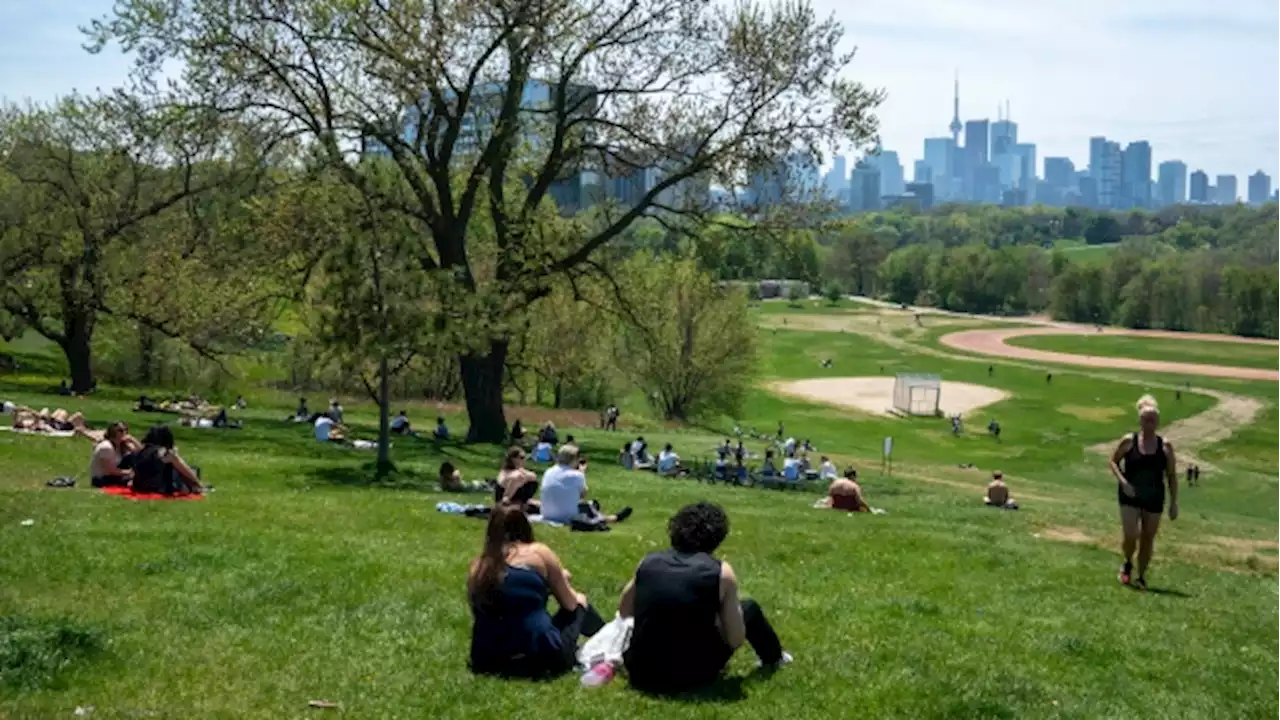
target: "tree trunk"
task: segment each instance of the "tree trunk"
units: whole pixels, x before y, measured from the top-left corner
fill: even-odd
[[[384,352],[379,361],[379,426],[378,443],[377,474],[380,478],[392,469],[389,450],[390,446],[389,415],[390,385],[388,362]]]
[[[139,328],[139,355],[138,378],[141,385],[150,386],[154,378],[154,364],[155,336],[154,331],[148,328]]]
[[[553,406],[556,409],[560,409],[562,404],[563,386],[563,380],[557,380],[554,385]]]
[[[75,323],[66,334],[65,340],[61,345],[67,360],[71,377],[71,390],[75,393],[85,393],[93,390],[94,382],[91,363],[91,333],[86,323]]]
[[[460,356],[460,370],[469,421],[469,427],[466,442],[502,443],[506,440],[507,430],[503,405],[503,378],[508,347],[508,340],[492,340],[488,353],[484,355],[474,353]]]

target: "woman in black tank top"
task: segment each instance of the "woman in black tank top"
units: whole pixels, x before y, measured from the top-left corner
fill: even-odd
[[[1125,560],[1119,573],[1120,583],[1146,589],[1145,575],[1153,553],[1155,538],[1163,512],[1167,485],[1170,503],[1169,516],[1172,521],[1178,517],[1176,462],[1172,445],[1156,433],[1159,423],[1158,406],[1151,396],[1145,395],[1137,402],[1140,430],[1122,438],[1111,458],[1110,468],[1118,483],[1118,493],[1123,533],[1122,550]],[[1138,552],[1138,577],[1132,580],[1134,550]]]

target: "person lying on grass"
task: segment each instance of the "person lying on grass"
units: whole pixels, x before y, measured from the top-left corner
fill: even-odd
[[[468,598],[473,616],[469,668],[475,674],[541,679],[562,675],[574,668],[579,637],[591,637],[603,627],[604,621],[590,605],[586,596],[571,587],[569,573],[550,547],[535,541],[531,524],[523,511],[514,505],[498,505],[492,510],[487,525],[482,554],[471,563],[467,583]],[[548,597],[553,595],[560,608],[553,617],[547,610]]]
[[[984,497],[984,503],[988,506],[1014,510],[1018,509],[1018,505],[1010,495],[1008,488],[1004,481],[1002,472],[994,471],[992,480],[987,487],[986,493]]]
[[[14,406],[12,425],[14,429],[30,432],[46,433],[74,431],[78,432],[85,428],[83,416],[80,412],[70,413],[62,408],[57,408],[51,412],[47,408],[43,408],[38,412],[28,407],[22,406]]]
[[[168,495],[186,493],[198,494],[205,491],[196,472],[179,455],[175,446],[172,431],[167,425],[156,425],[147,432],[133,463],[133,474],[131,486],[135,493],[156,493]]]
[[[737,648],[749,641],[763,666],[777,668],[791,661],[758,604],[750,599],[739,600],[738,580],[730,564],[712,556],[729,532],[729,521],[723,509],[713,504],[701,502],[683,507],[667,523],[671,548],[651,553],[643,559],[623,591],[619,606],[619,615],[636,620],[630,643],[623,660],[632,686],[647,693],[664,694],[687,692],[712,684],[720,675]]]
[[[578,522],[593,524],[623,522],[633,513],[631,507],[625,507],[615,515],[601,514],[598,502],[587,502],[586,497],[588,490],[585,475],[585,463],[580,460],[578,447],[571,445],[562,446],[557,456],[556,463],[544,473],[540,489],[542,516],[545,521],[568,524]]]
[[[846,470],[845,478],[838,478],[831,483],[823,506],[833,509],[849,512],[870,512],[871,508],[863,498],[862,490],[857,481],[857,470],[851,467]]]
[[[128,425],[122,422],[112,422],[101,435],[101,439],[96,441],[91,453],[89,471],[92,487],[99,488],[113,486],[127,486],[132,479],[134,474],[132,469],[137,459],[137,454],[144,446],[130,435]],[[83,434],[92,438],[89,430]]]
[[[516,445],[509,448],[498,476],[495,491],[495,504],[508,504],[520,507],[528,514],[540,514],[541,506],[533,497],[538,489],[538,479],[536,474],[525,467],[526,455],[522,447]]]
[[[441,490],[445,492],[461,493],[476,492],[490,492],[493,484],[480,481],[465,483],[460,472],[452,463],[446,461],[441,464],[439,471],[439,482]]]

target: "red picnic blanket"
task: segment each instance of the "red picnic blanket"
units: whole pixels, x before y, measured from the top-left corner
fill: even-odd
[[[103,492],[109,494],[127,498],[136,501],[163,500],[201,500],[205,498],[204,494],[182,493],[167,495],[159,493],[135,493],[130,487],[112,486],[102,488]]]

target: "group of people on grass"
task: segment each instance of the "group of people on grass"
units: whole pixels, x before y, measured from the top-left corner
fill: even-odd
[[[757,602],[739,597],[738,580],[731,566],[713,555],[730,531],[728,517],[719,506],[703,502],[681,508],[668,522],[669,547],[644,556],[619,597],[619,617],[635,621],[622,661],[632,687],[657,695],[697,690],[714,682],[741,644],[749,642],[763,665],[774,669],[791,661]],[[551,678],[574,669],[579,639],[592,636],[606,625],[588,598],[572,586],[572,576],[551,548],[535,540],[531,523],[521,505],[504,502],[495,507],[488,520],[482,552],[471,564],[466,583],[473,619],[469,666],[474,673],[507,677]],[[559,607],[553,616],[546,607],[552,595]]]
[[[93,487],[130,487],[135,494],[159,494],[164,495],[197,494],[205,491],[198,474],[178,453],[172,431],[166,424],[153,425],[140,442],[130,434],[128,425],[123,422],[112,422],[100,433],[87,429],[80,432],[94,442],[90,457],[89,474]]]

